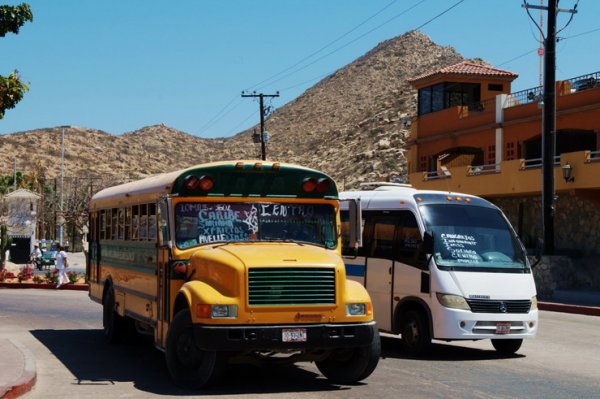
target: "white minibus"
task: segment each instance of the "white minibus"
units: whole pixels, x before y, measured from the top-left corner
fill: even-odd
[[[535,283],[525,249],[505,216],[498,207],[479,197],[451,192],[417,190],[408,185],[385,183],[366,183],[367,190],[341,192],[340,199],[358,199],[362,210],[362,246],[353,248],[344,245],[343,250],[347,276],[363,284],[371,295],[375,319],[381,331],[402,336],[402,346],[407,353],[415,355],[427,352],[433,339],[448,341],[491,339],[494,348],[500,353],[513,354],[519,349],[524,338],[533,337],[537,332],[538,314]],[[342,236],[345,244],[354,232],[349,231],[348,214],[349,202],[342,202]]]

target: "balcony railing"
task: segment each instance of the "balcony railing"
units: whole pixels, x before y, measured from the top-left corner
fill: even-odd
[[[543,165],[543,159],[541,158],[533,158],[531,159],[520,159],[520,165],[519,169],[522,170],[532,169],[537,168],[541,168]],[[554,159],[554,164],[555,166],[560,165],[560,156],[555,156]]]
[[[595,162],[600,162],[600,151],[586,151],[585,155],[586,159],[585,161],[586,163]]]
[[[423,172],[423,179],[424,181],[440,179],[451,178],[451,173],[446,167],[442,166],[440,170]]]
[[[532,88],[512,93],[508,97],[504,108],[508,108],[520,105],[542,101],[543,97],[543,87],[541,86]],[[564,93],[563,94],[568,94],[590,89],[600,87],[600,72],[593,73],[565,80],[562,82],[568,82],[568,87],[570,87],[570,92]]]
[[[585,75],[584,75],[567,80],[570,83],[571,93],[577,92],[590,89],[597,87],[600,87],[600,72],[597,72]]]
[[[472,165],[468,166],[468,169],[467,174],[470,176],[475,176],[483,174],[495,173],[499,173],[501,172],[500,168],[500,164],[485,164],[483,165]]]
[[[505,108],[509,108],[514,106],[532,103],[539,103],[542,99],[542,86],[523,90],[518,92],[512,93],[508,96],[504,105]]]

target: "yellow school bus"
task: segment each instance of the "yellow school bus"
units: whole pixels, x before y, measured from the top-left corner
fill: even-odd
[[[90,248],[87,271],[90,284],[89,297],[103,305],[103,333],[110,342],[119,341],[133,330],[152,335],[156,347],[165,352],[168,369],[175,383],[186,387],[199,388],[214,383],[231,362],[283,362],[314,361],[324,376],[336,383],[353,383],[368,377],[376,367],[380,354],[380,338],[373,317],[370,297],[361,284],[347,279],[341,253],[338,191],[333,180],[323,172],[290,164],[260,161],[232,161],[204,164],[104,189],[92,197],[90,204]]]

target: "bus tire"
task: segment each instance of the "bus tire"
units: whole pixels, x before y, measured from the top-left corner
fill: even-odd
[[[427,322],[423,312],[413,309],[407,311],[403,316],[401,322],[402,346],[403,351],[408,354],[413,356],[425,354],[429,351],[431,344],[431,336]]]
[[[522,344],[523,340],[521,339],[491,339],[492,344],[496,351],[502,354],[513,354],[517,352],[520,348]]]
[[[329,380],[334,383],[341,384],[352,384],[360,381],[368,377],[375,369],[378,363],[381,353],[381,343],[379,333],[375,328],[373,339],[370,346],[364,347],[338,349],[333,351],[326,359],[316,362],[316,365],[320,372]]]
[[[206,387],[212,384],[219,378],[223,371],[225,366],[225,360],[222,354],[215,351],[208,351],[198,348],[195,343],[192,326],[191,315],[189,309],[184,309],[176,314],[170,326],[168,331],[165,355],[168,370],[174,382],[179,386],[190,389],[198,389]]]
[[[117,343],[121,341],[124,335],[125,323],[123,317],[118,314],[115,309],[115,296],[114,291],[111,286],[107,291],[103,301],[103,332],[106,339],[109,343]]]

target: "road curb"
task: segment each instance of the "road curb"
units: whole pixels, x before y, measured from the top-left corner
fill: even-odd
[[[19,397],[28,392],[34,387],[37,379],[37,375],[35,359],[33,355],[24,345],[19,342],[9,338],[8,341],[23,355],[24,361],[24,366],[21,375],[15,381],[4,387],[0,387],[0,399],[13,399]]]
[[[88,291],[89,286],[86,284],[63,284],[60,288],[56,288],[56,284],[38,283],[12,283],[0,282],[0,288],[16,288],[23,289],[21,288],[41,289],[64,290],[69,290]]]
[[[568,313],[585,315],[596,316],[600,316],[600,307],[567,304],[557,303],[543,302],[539,302],[537,307],[541,310]]]

